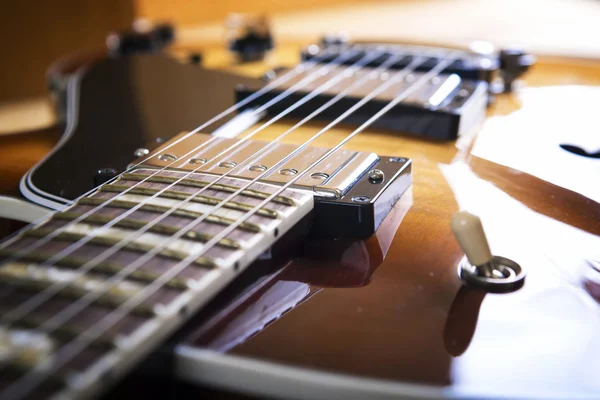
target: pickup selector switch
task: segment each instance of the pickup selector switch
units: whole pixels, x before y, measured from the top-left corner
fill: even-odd
[[[466,211],[459,211],[454,215],[451,225],[456,238],[465,253],[467,259],[459,264],[459,274],[462,280],[469,286],[480,288],[492,293],[506,293],[520,289],[524,284],[526,274],[519,264],[507,258],[492,255],[480,218]]]

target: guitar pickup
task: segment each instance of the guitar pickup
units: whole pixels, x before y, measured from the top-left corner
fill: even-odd
[[[412,183],[412,161],[402,157],[386,157],[367,152],[361,152],[340,148],[320,163],[311,166],[329,150],[316,147],[305,147],[280,165],[277,165],[282,158],[298,149],[298,145],[252,140],[244,141],[199,133],[185,137],[185,131],[172,139],[164,145],[174,144],[163,152],[158,149],[146,157],[138,168],[165,168],[188,171],[203,175],[221,176],[227,172],[227,178],[238,179],[249,182],[262,174],[258,182],[281,186],[296,178],[298,179],[289,187],[314,194],[312,235],[322,237],[339,237],[366,238],[374,233],[396,203]]]
[[[485,117],[488,100],[488,84],[483,81],[468,80],[457,74],[441,75],[432,78],[412,89],[412,85],[423,76],[424,72],[411,72],[379,93],[342,121],[344,124],[359,125],[366,121],[411,86],[412,91],[406,98],[375,121],[371,127],[440,140],[454,140],[459,136],[470,132],[481,124]],[[314,98],[287,114],[293,118],[303,118],[315,111],[347,89],[355,82],[377,70],[370,68],[360,68],[342,79],[337,84],[322,90],[329,82],[347,71],[349,67],[340,65],[332,67],[327,73],[310,80],[314,70],[306,70],[245,105],[243,109],[260,107],[295,85],[302,87],[268,107],[268,115],[277,115],[292,107],[308,95],[322,89]],[[379,87],[386,79],[390,79],[400,71],[388,70],[378,73],[378,79],[367,79],[365,83],[355,88],[315,116],[314,120],[332,121],[341,115]],[[241,85],[236,88],[238,101],[242,101],[264,87],[264,85]],[[287,73],[286,69],[278,69],[276,73],[269,75],[270,80]]]
[[[339,63],[345,65],[352,65],[368,54],[377,51],[383,51],[382,55],[369,62],[366,66],[372,68],[380,66],[391,57],[398,55],[403,55],[388,68],[393,71],[405,68],[417,57],[426,56],[426,59],[415,68],[415,72],[425,72],[431,69],[444,58],[444,55],[450,53],[453,49],[385,43],[322,43],[318,45],[314,44],[307,47],[301,53],[302,61],[317,60],[321,63]],[[491,84],[498,70],[502,67],[500,59],[493,55],[464,51],[445,69],[445,74],[455,74],[466,80],[484,81]],[[347,51],[354,51],[353,57],[339,59],[339,54]]]

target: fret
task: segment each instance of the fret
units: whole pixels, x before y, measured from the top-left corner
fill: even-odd
[[[128,241],[133,231],[112,226],[108,228],[101,224],[89,224],[84,221],[73,225],[72,220],[52,219],[39,229],[60,230],[66,232],[72,232],[85,235],[90,239],[95,235],[106,236],[121,240]],[[183,237],[176,240],[169,240],[170,236],[147,231],[135,236],[136,241],[155,247],[158,252],[164,248],[191,254],[201,251],[204,247],[204,242]],[[222,246],[213,246],[200,256],[206,258],[214,267],[200,267],[195,263],[190,263],[190,268],[185,269],[198,270],[202,276],[202,271],[209,271],[215,268],[221,268],[230,265],[230,261],[239,255],[247,246],[251,246],[256,237],[262,234],[252,234],[253,236],[242,240],[243,248],[238,249]],[[135,253],[124,248],[114,250],[108,258],[120,265],[127,265],[139,257],[139,253]],[[102,251],[97,251],[104,248],[89,242],[69,252],[71,256],[77,254],[81,258],[88,259],[85,249],[90,247],[92,252],[99,256]],[[151,270],[166,272],[159,264],[173,264],[173,260],[162,257],[158,254],[147,262],[160,268],[156,270],[153,266]],[[67,242],[51,241],[50,252],[55,253],[54,248],[63,246]],[[193,227],[194,231],[206,232],[205,227]],[[23,240],[36,240],[22,235]],[[139,268],[145,269],[146,263]],[[114,216],[108,216],[112,220]],[[214,227],[215,225],[208,225]]]
[[[0,367],[4,364],[10,364],[17,367],[26,368],[34,367],[43,361],[52,356],[58,344],[44,333],[38,331],[15,329],[10,329],[0,326]]]
[[[77,271],[89,260],[70,256],[62,258],[54,263],[53,267],[55,266]],[[108,275],[115,275],[122,271],[127,266],[118,265],[113,263],[103,262],[94,266],[90,271]],[[158,279],[159,274],[139,269],[128,274],[128,279],[142,283],[151,283]],[[16,257],[20,260],[41,264],[53,256],[53,254],[37,252],[35,253],[28,253],[22,256]],[[166,287],[177,290],[184,290],[190,288],[186,280],[172,278],[165,283]],[[0,251],[0,257],[15,257],[18,251],[13,251],[2,249]],[[2,270],[4,266],[0,267],[0,277],[2,274]]]
[[[146,228],[147,232],[171,236],[177,234],[181,228],[158,223],[150,227]],[[148,222],[131,218],[126,218],[114,223],[115,227],[139,230],[146,226]],[[212,239],[215,236],[193,230],[188,230],[181,236],[181,238],[204,243]],[[93,214],[84,218],[82,222],[89,224],[102,226],[111,222],[115,218],[108,216]],[[65,211],[53,214],[52,218],[61,220],[72,221],[80,218],[83,214],[74,213],[74,212]],[[236,250],[242,247],[240,243],[232,239],[227,238],[223,238],[216,243],[222,247]]]
[[[201,188],[208,186],[211,182],[203,181],[197,179],[187,178],[182,179],[177,177],[166,176],[158,174],[153,176],[145,175],[147,174],[125,173],[119,177],[119,180],[125,180],[140,181],[144,180],[146,182],[172,184],[176,182],[177,185]],[[243,195],[257,199],[263,200],[269,197],[271,193],[260,191],[253,189],[245,189],[240,192],[240,195]],[[227,193],[234,193],[241,188],[238,186],[216,183],[209,187],[210,190],[226,192]],[[292,198],[283,196],[275,196],[270,202],[291,206],[295,206],[296,204]]]
[[[35,293],[46,290],[55,283],[51,280],[44,280],[32,278],[24,276],[17,277],[2,273],[0,276],[0,284],[11,287]],[[128,298],[111,294],[104,294],[92,302],[97,305],[111,309],[118,309]],[[75,286],[71,285],[61,289],[56,295],[74,300],[78,300],[84,297],[90,290],[82,286]],[[146,305],[140,305],[133,310],[133,314],[145,317],[151,317],[156,315],[154,307]]]
[[[50,374],[47,379],[39,386],[29,398],[32,399],[47,398],[64,388],[68,381],[67,374],[62,373]],[[20,377],[21,377],[31,370],[30,367],[17,364],[13,362],[8,362],[5,364],[0,363],[0,368],[2,368],[2,374],[0,374],[0,390],[4,389],[9,385],[11,381],[15,381]]]
[[[46,332],[42,329],[43,321],[42,319],[31,315],[27,315],[13,322],[12,321],[12,326],[17,329],[30,330],[38,332],[43,332],[48,335],[53,339],[59,341],[69,341],[85,334],[85,331],[68,325],[64,325],[56,327],[53,332],[50,333]],[[105,349],[111,349],[116,346],[116,338],[104,335],[94,339],[91,345]]]
[[[105,373],[120,374],[119,365],[124,360],[135,361],[145,353],[149,345],[165,338],[182,320],[182,309],[192,314],[291,228],[305,218],[312,208],[312,194],[287,189],[278,200],[270,203],[219,241],[216,246],[205,249],[205,243],[238,221],[246,213],[277,190],[276,186],[261,184],[245,192],[214,214],[208,214],[213,206],[246,183],[240,180],[226,180],[223,185],[209,188],[206,196],[195,195],[194,201],[181,207],[178,203],[207,185],[211,178],[191,179],[163,196],[148,199],[177,178],[177,171],[168,171],[170,179],[148,182],[147,186],[131,188],[126,184],[138,183],[143,177],[126,175],[115,185],[105,185],[90,197],[82,199],[65,211],[57,213],[49,220],[40,226],[21,232],[9,249],[0,250],[0,293],[10,293],[0,300],[0,321],[9,324],[10,328],[44,334],[53,345],[49,354],[58,374],[57,383],[66,385],[63,393],[67,397],[85,390]],[[30,301],[32,296],[57,284],[66,286],[25,315],[11,314],[12,310]],[[87,332],[99,332],[103,333],[89,345],[69,361],[66,344],[81,338],[85,340]],[[123,280],[113,286],[108,282],[110,277],[123,271],[149,251],[157,255],[124,275]],[[157,280],[162,284],[142,296],[143,303],[131,308],[123,306]],[[169,240],[192,221],[200,218],[204,219],[176,240]],[[154,225],[131,241],[119,244],[135,230],[144,229],[152,220]],[[89,262],[116,245],[121,248],[94,264]],[[39,238],[53,236],[30,252],[25,250]],[[207,252],[190,265],[179,263],[204,250]],[[60,319],[56,320],[57,315],[76,304],[82,305]],[[59,253],[66,255],[47,266],[42,264]],[[107,317],[118,315],[120,309],[124,312],[115,323],[107,323]],[[35,367],[44,354],[27,365],[24,373]],[[84,275],[77,271],[86,263],[90,266]],[[126,217],[117,222],[110,222],[126,213]],[[83,239],[86,243],[79,246],[75,245]],[[84,214],[91,214],[75,223]]]
[[[102,207],[120,208],[129,210],[140,204],[136,202],[116,199],[114,199]],[[233,224],[236,220],[216,215],[206,215],[203,222],[206,222],[226,226]],[[203,217],[204,213],[183,209],[177,209],[171,212],[171,215],[181,217],[193,219],[197,219]],[[142,211],[154,212],[162,214],[167,213],[170,209],[169,207],[149,203],[141,205],[138,209]],[[77,203],[79,205],[91,205],[96,206],[104,204],[107,200],[102,198],[88,197],[80,199]],[[247,222],[243,222],[236,228],[245,231],[255,233],[261,232],[260,226],[256,224]]]
[[[73,243],[88,237],[88,243],[110,247],[114,246],[122,240],[111,236],[98,234],[90,239],[88,235],[70,231],[64,231],[55,236],[52,240],[67,241]],[[154,246],[134,240],[124,245],[124,249],[144,254],[154,249]],[[159,256],[178,261],[185,259],[189,254],[180,250],[165,248],[158,253]],[[24,237],[44,238],[53,231],[51,229],[38,228],[23,232]],[[210,259],[206,257],[198,257],[193,264],[210,269],[215,268],[216,264]],[[102,269],[109,273],[116,273],[125,267],[110,265],[105,265]],[[75,260],[71,259],[68,266],[79,267],[86,262],[82,260]],[[0,257],[4,253],[0,250]]]
[[[13,318],[9,323],[18,326],[24,320],[31,318],[34,322],[44,323],[50,320],[53,316],[67,308],[73,304],[73,299],[66,297],[51,297],[37,308],[25,316],[18,318]],[[98,321],[114,311],[112,309],[96,304],[90,304],[85,310],[76,317],[71,319],[60,327],[68,326],[70,331],[76,331],[85,332]],[[149,320],[149,316],[143,316],[132,314],[129,315],[102,335],[102,337],[111,340],[128,336]],[[10,311],[31,299],[31,292],[15,287],[6,286],[11,290],[11,295],[0,303],[0,315],[8,314]]]
[[[222,200],[218,198],[201,195],[192,195],[194,194],[181,191],[169,190],[165,190],[157,196],[177,200],[186,200],[190,197],[189,201],[212,206],[219,204]],[[159,189],[144,187],[132,187],[124,185],[110,184],[99,187],[99,191],[121,193],[127,191],[128,194],[134,194],[148,196],[154,196],[163,189]],[[222,207],[238,211],[247,212],[251,211],[254,207],[250,205],[232,201],[224,202]],[[263,207],[256,212],[257,215],[273,219],[279,218],[279,214],[277,211]]]
[[[52,371],[55,385],[68,381],[69,377],[88,368],[104,355],[117,347],[113,344],[108,345],[95,340],[93,345],[78,353],[73,359],[68,361],[64,366],[60,364],[65,355],[62,351],[70,341],[58,338],[38,329],[25,329],[13,326],[9,327],[0,326],[0,365],[4,375],[8,370],[10,374],[21,375],[33,370],[44,371]]]

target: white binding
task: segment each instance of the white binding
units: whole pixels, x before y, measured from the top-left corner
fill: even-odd
[[[46,218],[51,211],[45,208],[20,199],[0,195],[0,218],[6,218],[29,223],[35,222],[39,219]]]
[[[390,399],[414,400],[433,399],[496,399],[519,398],[552,400],[565,399],[597,399],[597,395],[558,392],[549,390],[545,392],[536,391],[495,394],[470,391],[457,387],[434,386],[371,378],[312,369],[221,353],[216,351],[184,345],[178,345],[175,350],[175,373],[178,378],[191,383],[226,389],[237,392],[264,397],[295,399],[320,399],[369,400]]]
[[[19,184],[19,188],[24,197],[34,203],[56,210],[61,210],[72,203],[72,201],[52,194],[44,191],[34,185],[31,179],[31,174],[35,172],[37,168],[43,164],[65,144],[71,137],[78,121],[78,116],[77,109],[79,102],[79,85],[85,69],[80,69],[68,80],[67,89],[67,108],[66,117],[67,123],[65,131],[58,142],[49,153],[33,166],[21,179]]]

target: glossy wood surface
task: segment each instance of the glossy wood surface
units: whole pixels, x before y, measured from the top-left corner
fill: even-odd
[[[600,205],[582,195],[530,175],[470,154],[476,136],[446,143],[426,141],[369,129],[348,144],[348,148],[413,159],[414,183],[412,191],[397,205],[375,237],[366,241],[331,244],[306,243],[303,257],[298,257],[255,290],[255,295],[231,307],[214,311],[215,319],[206,318],[187,341],[188,345],[289,365],[357,376],[446,387],[461,395],[539,396],[549,392],[564,396],[599,393],[597,376],[600,347],[597,339],[600,272],[592,268],[600,259]],[[494,253],[514,259],[530,272],[524,288],[514,294],[488,295],[462,287],[455,270],[463,255],[450,230],[450,218],[461,207],[480,214]],[[528,91],[551,86],[573,86],[576,90],[600,85],[600,64],[575,60],[541,59],[527,79]],[[284,46],[266,62],[232,67],[225,52],[216,48],[205,48],[206,67],[220,68],[255,77],[271,66],[296,64],[299,44]],[[490,118],[512,119],[525,105],[517,94],[499,96],[489,111]],[[41,154],[53,139],[49,134],[38,137],[24,134],[18,154]],[[5,137],[0,137],[0,149],[7,152],[0,165],[3,176],[16,177],[17,172],[5,176],[4,171],[22,171],[31,164],[11,155]],[[344,138],[352,128],[339,126],[320,138],[315,145],[331,147]],[[286,141],[300,144],[322,125],[312,124],[296,130]],[[272,125],[255,138],[271,140],[294,123],[287,121]],[[256,310],[257,303],[279,311],[280,317],[261,322]],[[536,130],[536,119],[521,128],[524,136]],[[532,150],[531,163],[545,163],[544,155]],[[578,175],[576,164],[565,163],[564,169]],[[238,322],[256,320],[250,331]],[[8,178],[1,190],[15,189]],[[547,118],[577,118],[567,114]],[[565,98],[554,98],[547,101],[566,102]],[[480,137],[488,132],[485,124]]]
[[[595,201],[541,179],[470,154],[476,136],[453,143],[428,142],[371,130],[351,141],[347,147],[412,158],[414,163],[413,204],[400,221],[388,223],[400,227],[386,231],[363,243],[354,243],[336,253],[340,259],[323,261],[323,253],[293,261],[272,283],[281,297],[283,313],[278,319],[263,321],[265,328],[245,336],[239,322],[257,318],[257,305],[277,307],[277,299],[261,300],[261,294],[215,319],[219,328],[202,328],[190,338],[190,345],[277,363],[363,377],[440,386],[461,394],[482,395],[541,396],[549,390],[560,395],[591,394],[600,388],[584,377],[596,361],[582,353],[600,351],[592,330],[598,317],[587,320],[583,315],[596,315],[599,307],[594,299],[598,272],[588,266],[599,255],[600,207]],[[472,209],[481,215],[494,252],[514,259],[530,272],[525,287],[514,294],[490,295],[462,287],[455,270],[463,255],[450,230],[450,218],[460,208]],[[558,85],[599,86],[600,82],[599,65],[575,60],[542,59],[527,79],[528,90]],[[499,96],[489,111],[489,117],[509,118],[524,106],[517,94]],[[348,134],[349,127],[335,128],[318,141],[321,146],[332,146]],[[285,286],[295,293],[305,284],[305,298],[287,306]],[[316,131],[317,125],[297,130],[290,141],[300,143]],[[262,132],[258,137],[272,140],[290,124],[279,124]],[[366,279],[358,285],[346,285],[357,269],[365,271]],[[531,150],[531,163],[544,162],[543,155]],[[536,128],[535,119],[521,129],[524,136]],[[577,166],[566,164],[563,168],[577,175]],[[571,251],[570,241],[579,242],[578,253]],[[553,238],[544,236],[548,224],[552,225]],[[571,335],[578,338],[579,343],[569,343]],[[552,118],[578,118],[568,114]],[[238,331],[237,343],[230,335]],[[558,97],[547,101],[566,102]]]

